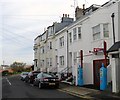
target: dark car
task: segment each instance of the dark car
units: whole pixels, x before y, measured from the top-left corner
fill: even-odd
[[[26,76],[27,76],[29,72],[22,72],[20,75],[20,79],[24,81]]]
[[[50,74],[41,72],[42,73],[39,73],[35,79],[33,84],[39,87],[40,88],[42,88],[48,86],[53,87],[53,86],[57,88],[59,88],[59,78],[54,76]]]
[[[40,72],[41,71],[32,71],[28,73],[28,74],[25,78],[25,82],[33,83],[35,78]]]

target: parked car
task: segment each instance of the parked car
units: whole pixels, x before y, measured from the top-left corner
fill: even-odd
[[[33,82],[35,78],[40,72],[41,71],[33,71],[29,72],[27,76],[25,78],[25,82],[33,83]]]
[[[33,85],[38,86],[40,88],[42,88],[48,86],[53,87],[53,86],[57,88],[59,88],[59,82],[60,82],[58,77],[56,77],[50,74],[41,72],[41,73],[38,74],[34,81]]]
[[[27,76],[29,72],[22,72],[20,75],[20,79],[24,81],[26,76]]]

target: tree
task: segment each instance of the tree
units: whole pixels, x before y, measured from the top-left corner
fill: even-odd
[[[20,72],[24,70],[24,65],[25,67],[26,63],[18,62],[12,62],[14,63],[9,66],[16,72]]]

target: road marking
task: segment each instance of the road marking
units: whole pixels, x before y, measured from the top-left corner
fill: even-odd
[[[6,78],[6,79],[9,84],[10,86],[11,84],[7,77]]]

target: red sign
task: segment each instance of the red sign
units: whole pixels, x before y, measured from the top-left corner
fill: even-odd
[[[105,50],[102,48],[93,48],[95,49],[92,51],[97,52],[103,51],[102,52]]]

